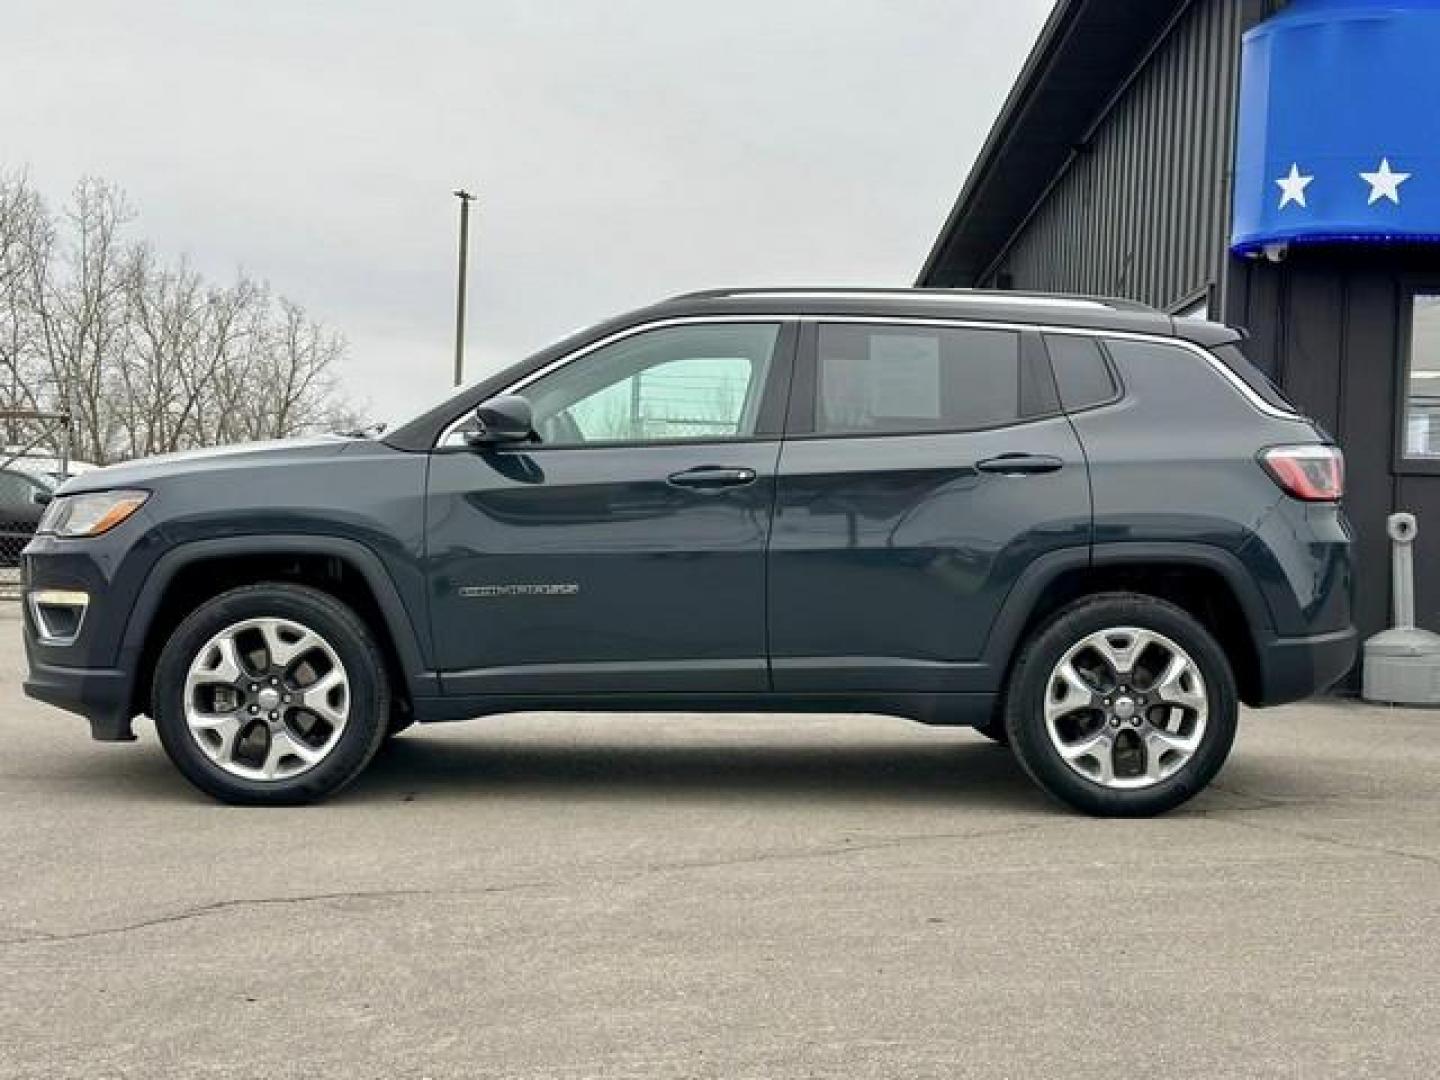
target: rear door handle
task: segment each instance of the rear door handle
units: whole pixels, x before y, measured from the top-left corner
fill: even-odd
[[[978,462],[976,468],[983,472],[1017,476],[1030,475],[1054,472],[1064,467],[1063,459],[1052,455],[1042,455],[1022,453],[1007,453]]]
[[[706,465],[693,468],[670,475],[667,480],[671,485],[688,489],[707,490],[717,490],[748,485],[756,481],[757,475],[754,469],[739,467],[730,467]]]

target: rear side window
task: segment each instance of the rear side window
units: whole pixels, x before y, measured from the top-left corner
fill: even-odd
[[[1020,335],[1010,331],[910,326],[830,324],[818,328],[816,431],[820,434],[890,433],[894,434],[972,430],[999,426],[1054,411],[1054,392],[1032,363],[1022,363]]]
[[[1062,403],[1067,410],[1073,411],[1090,407],[1113,400],[1118,392],[1101,344],[1095,338],[1069,335],[1046,335],[1045,339]]]

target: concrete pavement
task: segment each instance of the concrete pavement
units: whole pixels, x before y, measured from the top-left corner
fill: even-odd
[[[91,744],[83,722],[23,699],[16,611],[0,610],[0,1077],[792,1077],[1437,1076],[1440,1063],[1440,715],[1327,703],[1246,715],[1235,754],[1213,791],[1166,819],[1134,823],[1084,820],[1046,801],[1004,752],[975,735],[874,717],[524,716],[414,731],[398,740],[351,790],[320,808],[262,811],[221,807],[194,793],[169,766],[147,722],[136,745]]]

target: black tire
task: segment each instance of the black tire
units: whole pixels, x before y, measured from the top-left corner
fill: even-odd
[[[175,629],[159,657],[152,685],[152,714],[164,750],[181,773],[197,788],[224,802],[243,805],[296,805],[312,802],[333,794],[355,779],[371,760],[386,736],[392,707],[384,659],[365,623],[349,608],[325,592],[291,583],[265,583],[234,589],[203,603]],[[238,622],[261,618],[290,619],[320,634],[344,664],[348,687],[348,715],[332,749],[318,763],[288,779],[252,780],[227,772],[202,752],[187,724],[184,698],[187,673],[198,653],[212,637]]]
[[[1005,723],[1013,751],[1029,776],[1051,796],[1088,814],[1109,817],[1150,817],[1182,805],[1204,788],[1221,769],[1233,745],[1238,719],[1238,698],[1230,663],[1210,632],[1188,613],[1170,603],[1141,594],[1109,593],[1083,599],[1057,612],[1027,640],[1012,669],[1007,690]],[[1207,721],[1197,749],[1174,774],[1145,788],[1116,789],[1080,774],[1066,762],[1050,738],[1045,721],[1045,699],[1052,673],[1068,651],[1089,635],[1115,627],[1134,627],[1161,633],[1189,654],[1204,681]]]

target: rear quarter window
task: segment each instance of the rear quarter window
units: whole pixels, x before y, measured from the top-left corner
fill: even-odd
[[[1224,363],[1228,369],[1238,377],[1253,391],[1270,406],[1291,413],[1299,413],[1296,408],[1264,373],[1247,358],[1238,344],[1227,344],[1211,349],[1212,353]]]
[[[1130,339],[1106,338],[1103,344],[1129,396],[1145,401],[1152,407],[1173,410],[1174,422],[1186,422],[1203,417],[1207,423],[1227,417],[1252,419],[1259,408],[1272,408],[1259,394],[1208,351],[1199,350],[1181,341],[1169,342]],[[1288,405],[1273,407],[1287,417],[1298,418]]]

